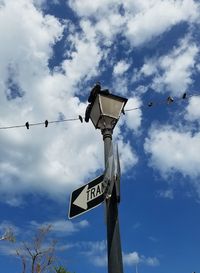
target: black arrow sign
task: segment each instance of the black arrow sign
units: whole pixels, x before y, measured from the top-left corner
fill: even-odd
[[[103,184],[104,175],[101,175],[87,184],[79,188],[72,192],[70,201],[69,212],[69,216],[68,214],[69,219],[73,218],[90,210],[101,204],[104,200],[104,182]]]

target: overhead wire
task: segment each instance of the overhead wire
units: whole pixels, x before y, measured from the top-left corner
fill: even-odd
[[[149,108],[157,106],[166,104],[169,105],[174,103],[178,103],[177,102],[182,100],[186,100],[194,96],[200,96],[200,94],[196,93],[188,95],[185,91],[185,93],[183,93],[182,97],[174,99],[172,96],[168,96],[166,100],[155,101],[151,101],[142,106],[128,109],[125,109],[124,112],[127,112],[137,110],[143,108],[141,107],[145,108],[143,107]]]
[[[44,122],[31,123],[27,122],[25,124],[21,125],[16,125],[8,126],[0,127],[0,130],[9,129],[17,128],[21,128],[26,127],[28,129],[33,126],[44,125],[46,126],[44,127],[48,127],[48,124],[58,123],[67,122],[81,120],[82,116],[81,118],[77,117],[79,118],[75,118],[65,119],[57,120],[49,121],[47,120]]]
[[[54,120],[50,121],[46,120],[44,122],[30,123],[28,121],[24,124],[7,126],[0,126],[0,130],[4,130],[18,128],[22,128],[27,127],[25,128],[30,129],[30,127],[35,126],[44,125],[46,128],[50,124],[62,123],[67,122],[80,121],[82,124],[84,120],[83,115],[78,115],[78,117],[65,119]],[[164,101],[165,100],[159,101],[151,101],[148,103],[142,106],[128,109],[124,109],[124,113],[141,109],[143,107],[151,108],[160,105],[167,104],[167,105],[175,103],[181,100],[185,100],[195,96],[200,96],[200,94],[196,93],[195,93],[189,95],[186,93],[184,93],[181,98],[178,98],[174,99],[174,98],[170,96]]]

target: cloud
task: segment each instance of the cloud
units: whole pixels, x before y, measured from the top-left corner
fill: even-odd
[[[114,66],[113,71],[114,75],[119,76],[117,75],[121,75],[127,71],[130,66],[131,65],[123,60],[122,60],[120,61]]]
[[[86,256],[90,262],[91,263],[96,266],[101,267],[106,266],[107,264],[106,245],[106,241],[102,240],[104,241],[96,241],[92,242],[92,241],[85,242],[81,242],[77,244],[77,245],[80,250],[82,255]]]
[[[58,220],[54,221],[51,221],[40,223],[33,221],[30,222],[31,228],[36,229],[34,228],[39,228],[42,226],[51,226],[51,231],[55,233],[60,236],[62,236],[65,234],[71,235],[73,233],[77,232],[81,229],[86,228],[89,226],[89,222],[86,220],[84,220],[74,223],[70,221]]]
[[[96,266],[99,267],[106,267],[107,265],[106,241],[96,241],[94,242],[83,242],[78,244],[79,248],[82,249],[82,254],[87,256],[90,262]],[[158,258],[154,257],[145,257],[144,255],[140,255],[138,252],[134,251],[134,252],[127,253],[123,253],[123,261],[124,265],[129,266],[130,266],[141,263],[145,264],[149,266],[158,266],[159,262]]]
[[[132,97],[131,99],[130,97],[126,105],[126,109],[128,110],[135,109],[132,111],[126,111],[126,117],[125,122],[127,127],[134,132],[137,133],[141,125],[142,119],[142,112],[140,108],[142,104],[142,103],[139,97]]]
[[[172,199],[174,198],[174,193],[172,189],[167,189],[169,190],[161,190],[157,192],[159,197],[163,198]]]
[[[108,0],[101,0],[103,1],[97,0],[94,4],[94,1],[90,0],[83,1],[79,0],[72,1],[70,0],[69,3],[69,4],[79,16],[89,16],[94,15],[98,12],[105,10],[107,11],[108,5],[112,6],[114,2],[117,2],[113,0],[110,1]]]
[[[199,108],[200,102],[200,98],[195,96],[194,96],[189,99],[189,103],[186,108],[186,110],[185,119],[189,121],[198,121],[199,123],[200,113],[200,106]]]
[[[200,134],[189,131],[180,130],[171,126],[154,126],[150,131],[148,136],[145,140],[144,147],[145,151],[149,157],[149,165],[160,172],[162,176],[166,179],[173,174],[180,173],[185,177],[192,178],[189,181],[196,189],[199,195],[200,191],[200,186],[197,178],[200,176],[199,166],[200,162],[200,159],[198,151],[200,147]]]
[[[35,239],[35,234],[37,234],[37,230],[41,228],[50,226],[50,238],[48,235],[43,245],[45,248],[50,246],[53,239],[59,240],[55,247],[57,251],[65,251],[74,248],[79,247],[79,243],[64,243],[58,238],[68,236],[78,232],[82,229],[89,227],[89,221],[85,220],[74,223],[70,221],[58,220],[60,219],[52,221],[38,222],[33,220],[25,224],[25,227],[20,227],[15,225],[11,222],[5,221],[5,220],[0,223],[0,238],[6,231],[11,230],[16,238],[16,242],[13,243],[5,241],[1,241],[0,248],[0,253],[7,256],[11,255],[16,256],[16,250],[23,248],[22,243],[25,242],[31,245],[34,237]]]
[[[25,83],[28,84],[30,79],[34,79],[34,75],[39,77],[40,73],[44,75],[45,67],[52,52],[52,45],[62,37],[63,27],[55,17],[50,15],[45,16],[34,7],[31,0],[26,1],[22,0],[17,1],[7,0],[4,4],[0,11],[0,20],[1,24],[0,31],[3,43],[1,43],[0,50],[2,57],[0,68],[1,72],[1,81],[6,80],[9,66],[14,70],[17,82],[20,86],[26,88]],[[4,26],[2,27],[3,22]]]
[[[158,266],[160,264],[158,258],[154,257],[150,257],[146,258],[144,256],[143,260],[144,258],[144,263],[150,266]]]
[[[194,1],[187,0],[179,1],[170,1],[172,0],[158,1],[153,0],[143,3],[146,1],[135,1],[132,5],[129,0],[124,2],[128,2],[127,7],[128,12],[132,6],[132,12],[129,12],[130,18],[127,22],[127,29],[126,36],[135,47],[152,40],[155,37],[162,34],[167,31],[175,25],[179,23],[184,21],[191,22],[195,22],[198,18],[198,12],[199,8],[198,4]],[[132,13],[136,10],[135,14]],[[157,23],[159,19],[159,24]]]
[[[141,75],[147,77],[152,75],[156,73],[157,71],[157,60],[150,59],[145,63],[144,64],[141,69],[140,72]]]
[[[0,8],[0,21],[4,27],[0,27],[0,32],[2,39],[0,47],[0,54],[2,58],[0,66],[1,79],[0,84],[1,93],[0,108],[0,126],[23,124],[27,121],[32,122],[70,118],[77,118],[79,114],[84,115],[86,103],[80,101],[78,95],[84,96],[89,90],[88,81],[99,73],[99,65],[104,55],[92,30],[91,24],[83,21],[79,23],[83,30],[79,32],[71,22],[66,24],[51,15],[45,15],[40,9],[35,7],[32,0],[23,0],[15,1],[2,1],[4,5]],[[100,133],[96,131],[91,124],[81,124],[79,120],[55,125],[49,124],[48,128],[32,127],[28,130],[23,128],[19,129],[5,130],[1,132],[0,187],[1,200],[13,206],[21,205],[23,195],[35,192],[39,194],[45,194],[58,201],[62,201],[73,188],[88,181],[92,176],[96,176],[96,171],[103,168],[103,143]],[[59,66],[50,70],[48,64],[54,53],[53,49],[57,42],[63,39],[64,30],[67,30],[66,41],[68,48],[66,54]],[[121,159],[123,168],[127,168],[137,161],[129,143],[125,143],[124,139],[120,138],[120,147],[124,147],[127,152]],[[84,83],[87,88],[79,87]],[[118,135],[122,134],[119,128]]]
[[[156,91],[161,92],[164,90],[166,90],[176,96],[181,94],[188,89],[188,88],[193,82],[192,76],[195,69],[195,65],[199,51],[199,50],[196,44],[189,39],[191,38],[186,37],[180,41],[179,46],[174,49],[171,53],[165,56],[159,58],[158,62],[156,63],[157,69],[161,72],[158,72],[156,77],[153,80],[152,88]]]
[[[48,4],[52,4],[56,5],[59,4],[59,0],[33,0],[33,2],[36,7],[44,9],[47,8]]]
[[[187,36],[179,41],[178,45],[171,50],[168,54],[161,56],[147,59],[141,68],[135,76],[136,80],[144,80],[144,78],[151,77],[151,82],[149,85],[154,91],[163,93],[167,91],[175,96],[179,96],[183,94],[194,82],[193,76],[196,71],[196,65],[198,60],[199,50],[197,44],[193,41],[191,37]]]
[[[137,230],[138,229],[141,227],[141,223],[139,222],[137,222],[133,225],[133,229]]]
[[[119,11],[120,3],[118,3],[114,0],[110,1],[104,0],[104,5],[101,0],[101,2],[95,2],[95,5],[92,1],[88,0],[84,1],[69,1],[69,5],[80,18],[80,25],[86,37],[90,39],[93,38],[93,42],[102,46],[101,49],[101,53],[103,48],[110,47],[115,40],[117,34],[119,34],[123,30],[125,22],[125,17],[121,15]]]
[[[79,113],[84,115],[86,104],[84,100],[90,89],[90,81],[100,76],[103,69],[102,61],[109,63],[108,56],[118,34],[135,46],[145,42],[181,21],[195,22],[197,18],[198,5],[193,1],[189,1],[193,9],[187,9],[188,1],[153,1],[148,2],[142,1],[100,1],[94,2],[89,0],[83,1],[77,0],[67,3],[79,17],[77,26],[70,21],[65,22],[45,13],[41,10],[46,1],[21,0],[17,1],[10,0],[6,1],[2,0],[2,5],[0,9],[0,22],[2,22],[0,29],[2,40],[0,47],[0,54],[2,58],[0,65],[1,78],[0,83],[0,125],[25,124],[26,121],[34,122],[78,117]],[[45,194],[54,199],[62,201],[72,189],[88,181],[91,177],[96,176],[96,172],[103,169],[103,143],[99,132],[95,131],[91,123],[85,124],[76,121],[54,125],[50,123],[48,128],[32,127],[28,130],[23,129],[25,128],[2,131],[1,138],[0,177],[0,188],[1,200],[11,205],[16,206],[23,202],[22,196],[28,193]],[[179,88],[185,88],[192,83],[192,72],[198,52],[196,44],[187,42],[183,42],[167,56],[160,57],[156,70],[146,64],[141,73],[155,75],[154,84],[159,91],[161,81],[173,92]],[[118,126],[115,131],[115,138],[119,140],[119,147],[121,151],[121,164],[124,171],[133,166],[139,161],[131,144],[122,137],[122,126]],[[129,89],[129,76],[127,72],[130,66],[126,58],[118,62],[113,69],[113,78],[118,75],[119,94],[127,94]],[[139,133],[142,117],[141,109],[127,113],[125,125],[135,133]],[[170,7],[170,13],[163,20],[161,29],[152,28],[149,12],[157,13],[163,16],[162,7]],[[60,40],[65,42],[63,58],[57,66],[49,68],[49,63],[54,57],[54,48]],[[141,106],[140,98],[133,97],[129,101],[130,107]],[[138,31],[141,24],[141,17],[143,13],[145,19],[143,39]],[[179,81],[175,81],[172,76],[174,72],[179,72]],[[130,26],[135,19],[133,34]],[[112,64],[116,59],[113,52]],[[148,30],[148,24],[153,31]],[[155,73],[162,71],[160,75]]]
[[[118,143],[120,158],[120,162],[122,170],[122,173],[126,171],[130,168],[132,168],[136,165],[138,161],[138,157],[131,146],[129,142],[123,142],[120,138],[117,143]]]
[[[136,264],[138,264],[140,260],[139,255],[137,252],[132,252],[130,253],[124,254],[123,256],[123,260],[126,265],[130,266]]]
[[[66,75],[72,86],[78,84],[79,81],[80,83],[83,79],[85,80],[89,79],[93,76],[97,75],[97,69],[101,60],[102,56],[102,53],[100,48],[97,44],[94,39],[88,40],[86,35],[84,38],[78,37],[74,36],[76,37],[71,37],[70,42],[74,44],[75,50],[71,52],[71,56],[69,56],[70,58],[63,61],[62,65],[62,69],[64,70]],[[88,54],[88,52],[90,54],[90,58]]]
[[[125,265],[130,266],[135,265],[141,263],[143,263],[149,266],[158,266],[160,264],[158,258],[154,257],[146,257],[143,255],[139,255],[139,253],[137,252],[131,252],[129,253],[124,253],[123,256],[123,260]]]
[[[123,30],[124,37],[134,46],[138,46],[147,42],[169,30],[175,25],[181,22],[193,23],[198,21],[199,15],[199,6],[194,0],[174,1],[170,0],[160,1],[150,0],[152,1],[132,1],[128,0],[122,1],[121,0],[115,1],[114,0],[110,1],[106,0],[100,1],[95,1],[95,5],[91,0],[82,1],[77,0],[69,2],[70,7],[81,17],[88,18],[95,18],[96,22],[97,22],[95,26],[101,34],[110,39]],[[159,19],[159,24],[157,23]]]
[[[121,60],[114,65],[113,70],[113,78],[112,89],[115,90],[115,93],[118,93],[123,96],[127,96],[129,89],[128,91],[129,81],[129,75],[127,71],[129,68],[131,64],[125,61],[126,60]]]
[[[16,250],[14,246],[13,248],[13,245],[9,242],[5,242],[7,243],[1,243],[0,248],[0,253],[3,255],[8,256],[10,257],[11,255],[16,256]]]

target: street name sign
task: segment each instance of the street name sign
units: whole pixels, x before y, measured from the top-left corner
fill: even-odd
[[[96,207],[101,204],[104,200],[104,185],[103,181],[104,179],[104,175],[100,176],[81,187],[73,191],[71,195],[70,201],[68,218],[70,219],[80,215]]]

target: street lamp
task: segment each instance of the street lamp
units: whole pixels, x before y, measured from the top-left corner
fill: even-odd
[[[105,93],[101,90],[96,96],[96,97],[93,103],[90,114],[90,118],[92,121],[95,128],[98,129],[104,130],[105,129],[114,129],[115,126],[120,117],[121,112],[122,112],[127,101],[127,99],[119,96],[114,95],[109,93]]]
[[[88,122],[89,118],[91,119],[93,124],[96,129],[100,129],[103,136],[104,144],[105,162],[105,166],[110,173],[112,173],[109,157],[110,153],[112,149],[112,136],[113,130],[119,119],[122,112],[124,112],[124,108],[127,101],[127,99],[116,95],[110,94],[108,90],[102,90],[99,82],[92,90],[90,96],[88,100],[90,103],[86,110],[86,122]],[[106,181],[107,185],[106,186],[107,190],[111,191],[111,194],[105,199],[106,207],[107,236],[108,260],[108,273],[123,273],[123,267],[121,245],[119,225],[118,210],[118,205],[120,198],[119,194],[119,190],[120,176],[117,180],[112,174],[111,181]],[[109,185],[113,185],[112,189],[108,189]]]

